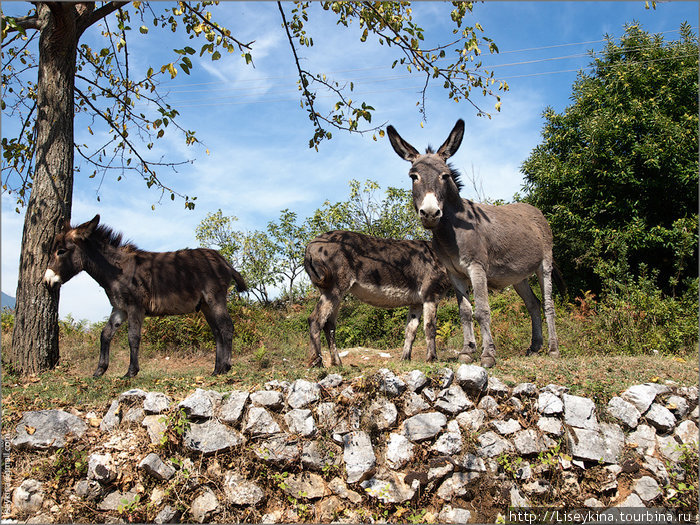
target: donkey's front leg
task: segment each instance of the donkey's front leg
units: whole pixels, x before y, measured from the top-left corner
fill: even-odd
[[[139,371],[139,363],[138,356],[141,338],[141,331],[144,315],[144,311],[135,311],[133,310],[129,312],[128,321],[128,338],[130,350],[130,363],[127,372],[124,376],[124,378],[128,378],[136,376]]]
[[[109,357],[111,341],[116,331],[127,318],[126,312],[117,308],[113,308],[112,312],[101,333],[100,342],[100,354],[97,368],[94,373],[94,377],[101,377],[106,371],[109,364]]]
[[[422,310],[422,305],[412,305],[409,307],[409,311],[407,315],[407,322],[405,332],[405,338],[401,360],[411,360],[412,347],[416,334]]]
[[[466,293],[462,293],[458,287],[455,288],[458,304],[459,313],[463,335],[463,347],[458,357],[461,362],[469,363],[473,362],[476,351],[476,342],[473,327],[473,309]]]
[[[492,367],[496,364],[495,348],[490,329],[490,322],[491,318],[488,297],[488,289],[486,273],[483,267],[477,263],[471,263],[468,267],[468,273],[474,293],[475,310],[474,314],[480,327],[482,339],[482,345],[481,366],[488,368]]]

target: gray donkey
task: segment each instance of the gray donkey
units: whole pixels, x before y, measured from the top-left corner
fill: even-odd
[[[413,202],[423,226],[433,232],[433,245],[440,261],[444,264],[455,287],[466,303],[469,283],[474,291],[475,315],[480,327],[483,341],[482,366],[489,367],[495,365],[495,348],[490,329],[490,309],[488,301],[488,288],[497,289],[512,285],[525,303],[532,321],[532,338],[527,354],[538,353],[543,343],[542,322],[539,301],[528,284],[528,278],[536,273],[541,286],[548,329],[549,355],[559,357],[552,289],[553,275],[560,291],[564,291],[564,283],[553,261],[551,229],[543,215],[537,208],[523,202],[499,206],[476,203],[460,197],[461,185],[458,174],[446,161],[459,149],[464,133],[464,123],[460,118],[439,151],[433,152],[430,148],[422,155],[390,126],[386,129],[392,146],[398,156],[412,163],[409,173],[412,183]],[[470,321],[465,334],[472,342],[471,349],[476,347]],[[472,310],[468,304],[469,317]]]
[[[246,291],[246,285],[240,274],[216,251],[209,249],[188,249],[171,252],[150,252],[140,250],[131,244],[122,242],[122,235],[99,223],[100,218],[98,214],[91,220],[72,229],[67,222],[62,233],[55,239],[49,264],[44,277],[45,284],[50,288],[59,286],[84,270],[105,290],[113,309],[101,335],[100,357],[94,377],[101,376],[108,369],[110,344],[118,327],[128,319],[128,338],[130,349],[130,365],[124,377],[134,377],[139,371],[138,355],[141,337],[141,327],[145,315],[158,316],[188,313],[201,310],[210,326],[216,341],[216,356],[214,374],[226,373],[230,369],[233,329],[233,324],[227,308],[228,289],[233,279],[239,291]]]
[[[329,346],[332,366],[342,366],[335,342],[336,321],[342,298],[350,292],[358,299],[371,305],[386,308],[409,306],[402,359],[409,360],[419,321],[422,311],[427,346],[426,361],[434,361],[437,357],[435,346],[437,302],[449,291],[452,286],[445,269],[439,262],[430,244],[426,241],[385,239],[348,231],[331,231],[314,238],[306,247],[304,267],[312,282],[321,291],[321,296],[309,319],[310,339],[309,366],[322,366],[320,331],[324,331]],[[464,302],[459,299],[461,324],[471,323],[471,312],[462,309]],[[471,342],[465,338],[465,346]],[[469,353],[466,347],[461,353]]]

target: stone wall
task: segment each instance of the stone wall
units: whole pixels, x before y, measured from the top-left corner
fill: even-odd
[[[303,522],[493,522],[510,507],[544,506],[573,508],[652,507],[673,508],[678,500],[674,487],[685,478],[683,451],[698,446],[698,388],[648,383],[630,387],[599,411],[592,400],[569,394],[566,386],[524,383],[510,387],[479,366],[461,365],[456,371],[446,368],[430,379],[418,369],[399,377],[385,368],[373,376],[350,379],[332,373],[320,381],[268,382],[262,390],[219,392],[197,389],[183,400],[174,400],[162,393],[130,390],[120,395],[103,415],[53,410],[26,413],[9,438],[13,455],[21,453],[27,464],[56,464],[57,449],[79,451],[79,479],[52,478],[44,472],[14,472],[8,487],[13,499],[3,507],[3,519],[33,522]]]

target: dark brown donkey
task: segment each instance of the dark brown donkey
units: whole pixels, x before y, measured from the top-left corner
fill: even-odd
[[[201,309],[216,339],[216,356],[214,374],[226,373],[230,369],[233,324],[227,309],[227,292],[233,279],[239,291],[246,291],[246,285],[240,274],[216,251],[209,249],[186,249],[173,252],[149,252],[140,250],[133,245],[122,242],[122,235],[99,223],[100,218],[97,214],[92,220],[73,228],[66,224],[65,231],[55,238],[50,261],[43,280],[50,287],[59,286],[84,270],[105,290],[113,309],[108,321],[101,333],[100,357],[94,377],[102,376],[108,368],[110,344],[116,330],[124,321],[128,319],[128,338],[130,350],[130,364],[125,377],[134,377],[139,371],[138,355],[143,317],[191,313]]]
[[[459,120],[443,145],[434,153],[430,148],[422,155],[412,146],[400,137],[391,125],[387,129],[391,144],[398,155],[412,164],[408,174],[413,181],[412,190],[414,206],[424,227],[433,231],[433,245],[440,260],[445,266],[456,289],[466,298],[469,283],[474,291],[475,310],[474,314],[480,326],[483,341],[482,366],[489,367],[495,365],[495,349],[490,330],[489,288],[498,289],[512,285],[524,301],[532,320],[532,339],[527,354],[539,352],[543,342],[540,303],[528,283],[528,278],[536,273],[541,286],[548,329],[549,355],[559,356],[552,293],[552,279],[553,275],[560,291],[564,291],[564,283],[552,260],[552,231],[543,215],[537,208],[522,202],[495,207],[460,198],[459,174],[446,163],[460,146],[464,132],[464,122]]]
[[[452,287],[446,271],[439,262],[430,244],[425,241],[385,239],[347,231],[331,231],[318,236],[307,245],[304,263],[306,272],[315,286],[321,291],[321,298],[309,318],[310,336],[310,366],[322,366],[320,331],[324,331],[329,346],[332,366],[342,365],[335,343],[336,321],[341,301],[347,293],[352,293],[357,299],[374,306],[386,308],[409,306],[402,359],[409,360],[421,313],[424,318],[424,329],[427,343],[426,360],[431,362],[437,358],[435,346],[437,303]],[[461,310],[462,300],[459,300],[462,325],[468,322],[471,328],[471,314]],[[475,347],[463,349],[463,353],[473,353]],[[471,341],[465,335],[465,346]]]

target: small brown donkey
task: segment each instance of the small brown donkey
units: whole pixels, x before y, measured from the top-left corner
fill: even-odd
[[[331,231],[314,238],[306,247],[304,263],[306,272],[314,285],[321,291],[321,298],[309,318],[310,338],[309,366],[322,366],[320,331],[324,331],[329,346],[332,366],[342,365],[335,343],[336,321],[341,301],[347,293],[352,293],[357,299],[374,306],[386,308],[409,306],[402,359],[409,360],[419,321],[422,311],[427,345],[426,360],[431,362],[437,358],[435,346],[437,303],[449,290],[452,286],[445,269],[439,262],[430,244],[425,241],[385,239],[348,231]],[[463,326],[467,321],[471,326],[471,314],[462,309],[464,302],[460,299],[460,316]],[[469,354],[475,350],[474,343],[465,338],[465,347],[461,352]]]
[[[99,223],[100,218],[97,214],[92,220],[73,228],[67,223],[64,231],[55,239],[49,264],[43,280],[50,287],[59,286],[84,270],[105,290],[113,309],[101,335],[100,357],[94,377],[102,376],[108,368],[110,344],[116,330],[124,321],[128,319],[128,338],[130,350],[130,364],[125,377],[135,377],[139,370],[138,355],[144,316],[159,316],[188,313],[201,310],[210,326],[216,341],[216,356],[214,374],[226,373],[230,368],[233,328],[233,324],[227,308],[227,292],[233,279],[239,291],[245,291],[247,287],[241,275],[216,251],[209,249],[186,249],[173,252],[153,252],[143,251],[130,244],[122,242],[122,235]]]
[[[412,163],[409,173],[412,183],[413,202],[423,226],[433,232],[433,245],[440,260],[445,266],[457,290],[465,297],[470,283],[474,291],[475,315],[480,327],[483,341],[482,366],[489,367],[495,365],[495,348],[490,330],[489,288],[498,289],[512,285],[524,301],[530,315],[532,324],[532,339],[527,354],[539,352],[543,342],[542,323],[539,301],[528,284],[528,278],[536,273],[541,286],[549,339],[549,355],[559,356],[552,293],[552,276],[563,293],[565,286],[552,257],[552,232],[544,216],[537,208],[525,203],[516,203],[498,206],[476,203],[460,197],[459,174],[445,162],[459,149],[464,133],[464,122],[459,119],[444,144],[434,153],[430,148],[422,155],[390,126],[386,129],[392,146],[398,156]],[[469,333],[473,329],[469,321]],[[471,305],[468,309],[471,318]]]

